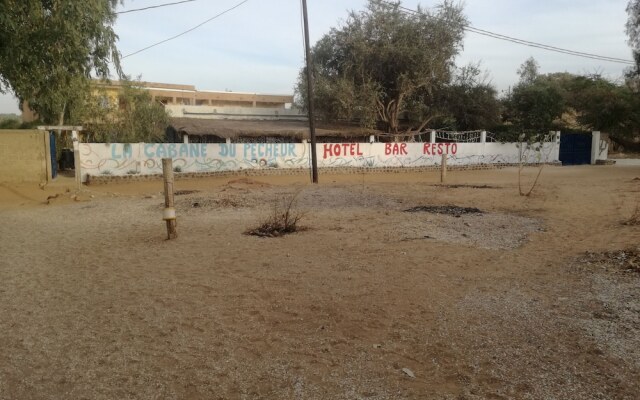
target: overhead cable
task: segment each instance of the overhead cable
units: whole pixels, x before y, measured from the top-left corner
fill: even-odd
[[[135,9],[125,10],[114,13],[116,14],[124,14],[142,11],[169,6],[185,3],[197,1],[198,0],[183,0],[181,1],[180,1],[169,3],[162,4],[151,6]]]
[[[467,30],[474,33],[494,38],[541,49],[576,56],[618,63],[633,64],[635,63],[630,60],[619,58],[605,56],[571,50],[524,40],[511,37],[495,33],[470,26],[466,26]]]
[[[462,25],[466,31],[489,37],[496,39],[545,50],[574,56],[593,59],[597,60],[631,65],[635,65],[634,61],[626,59],[605,56],[589,53],[576,51],[530,41],[509,36],[474,27],[468,24]],[[419,11],[415,10],[385,1],[383,3],[396,6],[400,9],[408,13],[421,14]]]
[[[159,45],[167,42],[189,33],[211,21],[216,19],[248,2],[250,0],[244,0],[232,7],[227,9],[195,26],[178,34],[143,48],[132,53],[130,53],[122,57],[122,59],[135,55]]]

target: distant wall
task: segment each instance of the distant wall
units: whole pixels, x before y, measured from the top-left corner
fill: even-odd
[[[197,105],[192,106],[188,105],[171,105],[167,104],[164,109],[173,117],[182,117],[206,119],[213,119],[254,120],[258,119],[263,120],[292,120],[307,121],[307,115],[300,112],[301,110],[293,108],[287,109],[283,107],[278,108],[270,107],[247,107],[224,105],[219,106]]]
[[[83,182],[90,175],[144,175],[162,173],[161,159],[165,157],[172,158],[175,169],[181,172],[207,172],[238,171],[250,169],[278,169],[305,168],[310,166],[310,145],[303,143],[251,143],[219,144],[180,143],[92,144],[80,144],[80,156]],[[444,153],[448,153],[448,164],[453,166],[479,164],[517,164],[520,159],[518,146],[514,143],[326,143],[317,145],[318,166],[322,168],[340,168],[351,167],[378,168],[401,167],[411,168],[440,165]],[[529,151],[526,155],[526,164],[559,162],[559,146],[558,141],[544,144],[541,151]]]
[[[0,130],[0,182],[9,182],[13,183],[28,182],[47,182],[49,171],[48,140],[48,132],[33,130]]]

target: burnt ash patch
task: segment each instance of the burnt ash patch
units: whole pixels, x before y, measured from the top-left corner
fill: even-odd
[[[449,188],[453,189],[460,188],[483,189],[500,189],[502,188],[498,186],[486,185],[478,185],[456,184],[437,184],[439,185],[432,185],[444,188]]]
[[[175,197],[176,196],[188,195],[192,194],[197,193],[200,191],[198,190],[178,190],[174,192]]]
[[[483,214],[484,212],[478,208],[472,207],[461,207],[453,205],[445,205],[441,206],[417,206],[403,211],[406,212],[412,213],[419,212],[426,212],[430,213],[439,214],[452,215],[458,217],[465,214]]]

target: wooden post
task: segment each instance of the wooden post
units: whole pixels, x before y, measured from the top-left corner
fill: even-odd
[[[174,177],[172,163],[172,158],[163,158],[162,161],[164,186],[165,204],[165,209],[163,214],[163,218],[166,222],[167,230],[167,239],[169,240],[177,238],[176,221],[176,215],[174,205]]]
[[[45,161],[46,179],[45,183],[50,183],[53,179],[52,163],[51,150],[51,135],[50,131],[44,131],[45,157]]]
[[[446,179],[447,169],[447,161],[448,155],[449,154],[445,153],[442,155],[441,170],[441,183],[444,183]]]

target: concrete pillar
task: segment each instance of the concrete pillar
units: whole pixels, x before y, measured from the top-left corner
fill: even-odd
[[[369,140],[370,143],[374,143],[375,141],[375,137],[374,135],[370,135]]]
[[[80,157],[79,142],[80,138],[77,131],[73,130],[72,132],[72,136],[74,155],[74,159],[75,177],[77,189],[80,189],[82,184],[82,176]]]
[[[230,138],[226,138],[226,142],[227,144],[231,144],[231,139]]]
[[[188,144],[189,142],[188,134],[184,133],[186,134],[183,134],[183,143]]]
[[[434,130],[432,130],[430,134],[430,143],[436,143],[436,131]]]
[[[593,131],[592,134],[591,156],[591,163],[592,165],[596,164],[596,160],[598,159],[600,147],[600,141],[601,135],[599,131]]]
[[[487,133],[486,131],[482,131],[481,134],[481,143],[486,143]]]

